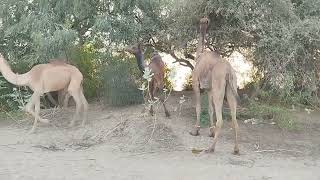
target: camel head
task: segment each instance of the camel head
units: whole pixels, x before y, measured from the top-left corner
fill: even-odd
[[[202,18],[200,20],[200,31],[202,34],[206,34],[207,32],[208,27],[209,23],[209,19],[206,17]]]
[[[144,71],[145,66],[144,61],[144,59],[142,49],[142,43],[136,43],[136,44],[124,48],[124,51],[126,51],[135,55],[137,62],[138,67],[141,72],[143,73]]]
[[[129,46],[125,47],[124,50],[135,55],[140,54],[138,53],[142,53],[142,43],[136,43],[136,44]]]

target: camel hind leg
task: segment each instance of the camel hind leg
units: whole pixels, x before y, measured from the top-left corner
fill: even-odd
[[[32,128],[29,132],[30,134],[33,133],[34,133],[38,123],[38,120],[40,120],[40,115],[39,117],[40,111],[40,94],[35,92],[34,92],[30,99],[30,100],[26,106],[26,111],[33,115],[34,116],[34,120]],[[34,111],[32,110],[34,107]]]
[[[68,91],[73,98],[75,102],[76,106],[76,109],[75,114],[74,114],[72,119],[69,125],[69,127],[73,127],[76,119],[79,119],[79,115],[81,110],[82,102],[81,103],[80,89],[69,89]]]
[[[213,129],[214,133],[214,137],[212,145],[209,148],[206,152],[214,152],[216,143],[217,143],[218,137],[220,133],[221,129],[223,125],[222,113],[222,109],[225,92],[225,87],[226,83],[225,78],[223,78],[215,77],[218,79],[214,79],[211,83],[215,85],[212,88],[210,95],[212,95],[212,100],[214,104],[214,107],[216,115],[216,127]]]
[[[201,105],[201,96],[200,92],[199,83],[198,79],[194,78],[193,77],[193,82],[192,86],[193,88],[194,96],[196,103],[196,122],[195,127],[188,133],[193,136],[197,136],[199,135],[200,125],[200,121]]]
[[[88,103],[83,93],[83,91],[81,88],[80,95],[80,99],[82,104],[83,110],[83,117],[82,124],[80,125],[84,126],[88,118],[88,112],[87,114],[88,108]]]
[[[213,105],[212,94],[211,90],[207,92],[208,94],[208,112],[211,125],[209,129],[209,137],[214,137],[214,129],[215,125],[214,127],[213,114],[213,110],[214,112]]]
[[[165,102],[165,97],[166,99],[165,94],[163,90],[164,90],[164,85],[160,85],[159,90],[158,88],[159,93],[157,94],[160,94],[160,100],[163,106],[165,113],[166,117],[168,117],[169,119],[170,115],[170,114],[168,110],[167,109]]]
[[[239,155],[238,134],[239,128],[238,123],[236,118],[237,100],[238,100],[237,95],[236,88],[235,88],[237,84],[236,79],[233,79],[231,82],[229,79],[226,92],[227,98],[228,103],[230,108],[232,121],[232,125],[234,129],[235,143],[234,149],[234,153],[235,155]]]

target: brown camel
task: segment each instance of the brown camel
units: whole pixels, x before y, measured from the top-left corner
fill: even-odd
[[[33,92],[31,97],[25,108],[27,112],[34,116],[34,121],[32,129],[31,128],[30,133],[34,132],[37,126],[38,121],[46,123],[50,122],[46,119],[42,119],[39,115],[40,111],[40,97],[45,93],[53,91],[58,91],[67,88],[68,92],[74,99],[76,103],[76,111],[70,124],[70,126],[73,126],[81,111],[83,112],[83,116],[82,125],[86,123],[88,105],[87,101],[83,93],[82,85],[83,77],[81,72],[75,67],[69,64],[57,63],[40,64],[35,66],[28,72],[24,74],[19,75],[14,73],[11,69],[4,57],[0,53],[0,70],[5,79],[11,83],[18,86],[28,86]]]
[[[155,100],[155,95],[157,91],[162,91],[164,87],[164,83],[165,71],[164,72],[165,65],[160,55],[156,52],[154,52],[149,65],[146,66],[150,68],[150,69],[153,74],[151,81],[149,85],[150,94],[152,99]],[[144,73],[146,65],[145,66],[144,60],[144,56],[142,50],[142,44],[140,43],[135,44],[135,45],[125,48],[125,52],[126,51],[135,55],[137,62],[139,70],[143,73]],[[166,117],[170,117],[170,115],[167,109],[164,101],[164,97],[160,97],[160,102],[161,100],[165,113]],[[153,115],[154,113],[153,107],[151,104],[150,110],[150,114]]]
[[[229,62],[221,58],[217,52],[209,51],[204,51],[204,46],[209,20],[206,18],[202,18],[200,21],[200,33],[196,57],[196,64],[194,69],[192,73],[193,86],[193,90],[195,95],[196,103],[196,124],[194,128],[190,133],[191,135],[195,136],[199,135],[200,125],[201,102],[200,91],[201,88],[208,90],[208,108],[210,119],[211,124],[209,136],[214,137],[213,143],[207,151],[208,152],[213,152],[215,148],[215,145],[223,123],[222,114],[222,109],[224,98],[226,92],[226,97],[231,111],[232,121],[235,133],[235,142],[234,153],[239,155],[238,138],[238,125],[236,117],[236,111],[238,96],[236,86],[237,88],[237,80],[235,72]],[[214,126],[213,117],[213,104],[215,109],[216,119],[216,126]]]

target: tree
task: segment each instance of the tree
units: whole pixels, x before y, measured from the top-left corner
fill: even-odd
[[[229,56],[232,52],[237,51],[243,52],[258,70],[257,76],[265,82],[263,87],[273,91],[286,97],[292,96],[295,91],[309,98],[316,96],[319,88],[320,66],[319,60],[320,48],[320,2],[316,0],[200,0],[103,0],[41,0],[37,1],[23,0],[3,0],[0,9],[1,24],[0,29],[0,49],[15,62],[23,60],[31,65],[40,62],[45,62],[52,57],[65,56],[72,46],[81,46],[86,43],[92,43],[96,49],[103,49],[112,54],[116,50],[120,50],[123,46],[141,41],[147,43],[153,48],[170,54],[181,64],[192,68],[199,23],[201,17],[206,16],[210,19],[208,44],[211,49],[217,50],[224,56]]]

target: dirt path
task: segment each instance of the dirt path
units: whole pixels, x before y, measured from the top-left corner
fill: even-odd
[[[27,131],[31,126],[30,121],[24,121],[18,124],[11,120],[0,120],[0,179],[7,180],[15,179],[32,180],[37,179],[41,180],[46,179],[54,180],[71,179],[77,180],[92,179],[128,179],[141,180],[159,179],[164,180],[225,179],[229,180],[244,179],[253,180],[284,179],[299,180],[303,179],[310,180],[320,180],[320,124],[319,120],[320,114],[316,112],[309,115],[303,112],[299,114],[301,130],[294,132],[283,132],[275,126],[266,124],[256,125],[245,124],[240,120],[241,137],[240,156],[235,156],[231,154],[233,147],[233,132],[230,128],[229,122],[225,121],[222,135],[213,154],[193,154],[190,149],[206,149],[213,139],[207,137],[208,129],[203,127],[200,137],[193,137],[188,134],[189,129],[192,125],[194,117],[194,110],[190,99],[182,106],[183,110],[180,117],[178,111],[172,113],[172,119],[166,119],[160,107],[155,124],[154,118],[148,116],[144,117],[141,113],[141,106],[133,106],[122,108],[115,108],[107,107],[103,109],[98,105],[91,105],[88,124],[85,128],[67,128],[68,120],[70,113],[60,110],[55,113],[51,110],[44,114],[53,119],[50,125],[41,125],[36,134],[26,135]],[[171,110],[179,109],[177,101],[180,94],[176,94],[168,103]]]

